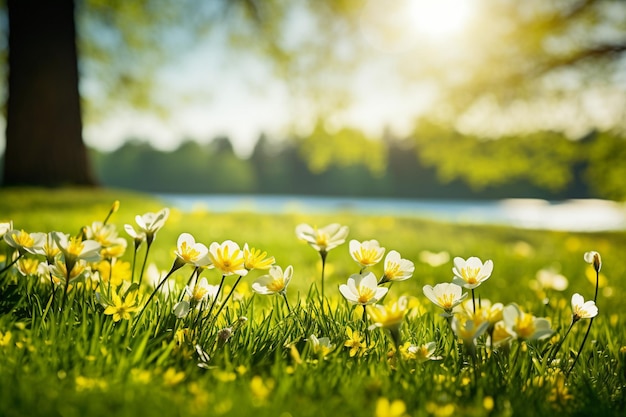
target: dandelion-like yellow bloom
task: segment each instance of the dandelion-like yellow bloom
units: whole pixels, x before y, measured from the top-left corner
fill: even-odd
[[[275,262],[275,258],[273,256],[269,257],[267,256],[267,252],[263,252],[259,249],[253,248],[249,248],[246,242],[243,249],[244,263],[244,267],[249,271],[256,269],[259,270],[266,270],[270,268]]]
[[[120,286],[125,281],[130,280],[131,276],[131,263],[124,261],[117,260],[113,262],[102,261],[97,264],[96,269],[99,272],[102,282],[110,282],[114,286]]]
[[[32,258],[28,258],[22,257],[17,264],[18,271],[24,276],[35,275],[38,273],[38,268],[40,263],[38,259]]]
[[[344,346],[350,348],[349,354],[351,358],[352,357],[363,354],[367,349],[367,344],[363,340],[363,338],[357,330],[353,331],[350,327],[346,327],[346,334],[348,338],[344,344]]]
[[[408,309],[408,301],[406,297],[402,297],[393,303],[385,305],[371,305],[367,307],[367,312],[370,319],[375,326],[393,330],[397,330],[400,326]]]
[[[209,250],[209,258],[214,267],[221,271],[223,275],[232,275],[234,274],[244,276],[249,272],[245,267],[245,260],[242,252],[238,244],[230,240],[228,240],[220,244],[215,242],[210,245]]]
[[[112,315],[114,321],[117,322],[123,319],[126,320],[130,320],[131,314],[137,311],[139,307],[138,306],[137,291],[131,291],[123,300],[115,291],[111,295],[112,305],[107,306],[103,313],[106,315]]]
[[[379,398],[376,404],[375,417],[407,417],[406,410],[406,406],[403,401],[398,399],[391,402],[386,398],[382,397],[383,398]]]

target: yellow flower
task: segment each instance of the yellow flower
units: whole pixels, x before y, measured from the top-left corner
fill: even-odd
[[[57,259],[56,264],[49,266],[49,272],[53,275],[53,279],[56,283],[65,282],[68,276],[67,269],[67,264],[63,262],[59,259]],[[89,270],[85,261],[79,261],[75,263],[69,274],[69,281],[72,282],[81,278],[86,274]]]
[[[17,263],[17,267],[19,272],[24,276],[35,275],[38,273],[38,269],[40,262],[38,259],[32,258],[27,258],[21,257]]]
[[[367,349],[367,344],[363,340],[363,338],[358,331],[354,331],[349,327],[346,328],[346,333],[348,340],[344,343],[344,347],[349,347],[350,349],[349,355],[352,357],[363,354]]]
[[[123,299],[115,292],[111,293],[112,301],[112,305],[107,306],[103,313],[106,315],[112,315],[115,322],[122,320],[130,320],[131,314],[137,311],[138,309],[137,291],[132,291]]]
[[[257,401],[262,402],[266,401],[270,395],[274,387],[274,379],[268,379],[267,381],[263,381],[263,378],[257,375],[252,378],[250,382],[250,386],[251,392],[253,396]]]
[[[97,264],[96,269],[99,272],[102,282],[109,282],[116,287],[121,285],[125,280],[129,280],[131,276],[131,263],[124,261],[117,260],[115,261],[102,261]]]
[[[173,386],[183,381],[185,377],[185,373],[181,371],[179,372],[174,368],[170,366],[163,374],[163,379],[164,385],[169,386]]]
[[[451,324],[452,329],[456,336],[463,340],[464,345],[469,349],[472,350],[478,338],[487,330],[489,323],[485,321],[479,324],[471,320],[464,317],[460,317],[455,315],[452,319]]]
[[[406,413],[406,406],[403,401],[398,399],[391,402],[386,398],[382,397],[377,400],[376,406],[375,417],[409,417]]]
[[[408,301],[406,297],[399,297],[401,298],[392,304],[367,306],[367,313],[374,326],[383,328],[389,330],[395,346],[399,346],[400,340],[400,332],[399,332],[401,324],[407,311]]]
[[[214,267],[220,270],[223,275],[232,275],[234,274],[244,276],[249,272],[245,267],[245,260],[242,252],[237,243],[230,240],[226,240],[221,244],[214,242],[209,246],[209,257]]]
[[[266,270],[270,268],[275,262],[275,257],[267,257],[267,252],[263,252],[259,249],[253,248],[249,248],[246,242],[243,249],[244,263],[245,268],[250,271],[254,269],[262,270]]]
[[[12,335],[10,331],[8,331],[4,333],[2,332],[0,332],[0,346],[9,346],[10,342],[12,338]]]

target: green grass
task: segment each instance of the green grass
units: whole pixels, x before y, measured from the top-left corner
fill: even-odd
[[[206,245],[228,239],[267,251],[282,268],[293,264],[294,276],[286,294],[295,314],[289,314],[280,296],[253,295],[249,287],[263,271],[251,271],[236,289],[242,295],[229,302],[211,327],[212,317],[195,327],[193,316],[178,320],[170,313],[193,269],[187,265],[172,275],[179,288],[171,297],[156,296],[132,331],[134,319],[114,322],[89,288],[81,284],[69,291],[66,308],[60,312],[61,285],[51,303],[50,284],[32,276],[23,278],[13,268],[0,276],[0,416],[91,416],[212,415],[303,416],[346,415],[375,416],[380,399],[402,400],[408,416],[477,415],[509,416],[562,415],[622,415],[626,410],[626,340],[621,306],[626,295],[625,272],[626,235],[622,233],[573,233],[521,230],[513,228],[443,224],[410,218],[359,216],[347,212],[334,215],[262,215],[243,213],[180,212],[173,209],[151,248],[148,259],[164,271],[171,267],[178,236],[185,231]],[[436,267],[420,261],[420,252],[425,251],[446,251],[452,256],[490,258],[495,264],[493,275],[475,291],[478,297],[506,304],[514,302],[535,315],[549,318],[557,335],[563,336],[571,321],[570,298],[575,291],[592,300],[595,283],[582,254],[593,249],[603,255],[602,278],[597,304],[601,313],[594,319],[590,335],[573,372],[567,374],[590,320],[577,322],[556,355],[559,364],[545,360],[557,338],[521,344],[516,340],[490,354],[483,337],[479,341],[476,361],[460,348],[440,311],[422,295],[422,286],[452,281],[452,261]],[[335,221],[350,227],[349,240],[377,239],[388,251],[394,249],[416,264],[412,279],[392,284],[385,304],[405,295],[411,298],[411,309],[401,325],[402,340],[415,345],[435,341],[441,360],[421,363],[393,355],[391,340],[382,328],[369,331],[371,348],[366,355],[350,357],[345,346],[347,326],[364,333],[360,307],[352,308],[341,296],[337,287],[360,269],[348,252],[348,242],[328,252],[325,294],[332,308],[324,317],[319,310],[320,257],[311,247],[295,238],[294,227],[301,222],[322,226]],[[134,216],[164,207],[152,197],[115,190],[83,190],[5,189],[0,192],[0,222],[12,220],[14,228],[34,232],[64,231],[75,235],[83,226],[105,219],[113,201],[120,200],[122,206],[109,220],[125,238],[124,223],[135,225]],[[569,279],[567,290],[547,292],[548,304],[529,285],[541,268],[554,268]],[[314,354],[308,336],[328,337],[335,348],[325,357]],[[248,319],[223,346],[217,342],[217,332],[243,316]],[[206,270],[201,275],[216,285],[222,277],[216,270]],[[133,247],[131,239],[122,260],[132,262]],[[11,254],[7,243],[1,242],[0,254]],[[211,358],[202,362],[196,345]],[[144,257],[145,243],[138,252],[138,264]],[[231,287],[237,277],[226,277],[226,287]],[[382,265],[370,268],[379,278]],[[146,297],[151,289],[146,286],[140,290]]]

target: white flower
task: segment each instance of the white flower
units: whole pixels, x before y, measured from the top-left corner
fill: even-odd
[[[476,343],[476,340],[487,330],[489,323],[485,321],[480,323],[465,317],[454,316],[451,322],[451,326],[453,331],[458,338],[462,339],[465,346],[471,350]]]
[[[552,334],[553,330],[551,329],[549,320],[542,318],[538,318],[528,313],[523,312],[517,304],[510,304],[503,308],[503,319],[507,332],[519,339],[526,340],[535,340],[544,338]]]
[[[598,272],[599,272],[601,268],[601,257],[599,253],[595,251],[589,251],[584,254],[584,260],[588,263],[592,264],[597,273]]]
[[[4,233],[3,238],[8,245],[18,250],[19,253],[23,254],[27,252],[31,254],[35,254],[40,253],[46,241],[46,233],[42,233],[38,232],[34,233],[29,233],[23,230],[10,230]]]
[[[210,264],[210,261],[208,255],[208,249],[203,243],[197,243],[192,235],[188,233],[181,233],[177,241],[177,248],[175,252],[176,255],[182,262],[193,265],[197,267],[201,267]]]
[[[551,269],[540,269],[536,275],[536,279],[542,289],[552,289],[558,291],[564,291],[568,286],[568,279],[564,276]]]
[[[419,253],[419,257],[420,261],[429,265],[433,267],[437,267],[445,264],[450,261],[450,256],[448,252],[444,251],[440,252],[433,252],[425,250]]]
[[[207,279],[203,277],[200,281],[195,284],[192,289],[187,285],[184,290],[185,294],[185,299],[179,302],[174,306],[173,313],[179,318],[185,317],[192,307],[200,308],[202,302],[208,299],[215,300],[219,287],[216,285],[209,285]]]
[[[329,337],[322,337],[318,338],[313,334],[311,334],[308,339],[308,342],[311,343],[311,349],[314,354],[319,356],[323,358],[330,352],[334,349],[335,345],[331,344]]]
[[[256,293],[266,295],[286,292],[287,287],[291,280],[293,273],[293,268],[290,264],[283,272],[282,267],[275,265],[269,268],[269,274],[260,277],[252,284],[252,288]]]
[[[8,231],[13,230],[13,225],[12,221],[8,221],[10,222],[0,222],[0,238],[2,238]]]
[[[129,224],[124,224],[124,228],[127,234],[133,239],[135,243],[135,247],[138,248],[142,241],[146,239],[146,235],[144,231],[140,230],[136,230],[133,226]]]
[[[378,287],[377,279],[373,273],[370,272],[364,275],[358,274],[354,274],[349,277],[347,283],[340,285],[339,289],[341,293],[350,303],[363,305],[374,304],[384,296],[389,289],[385,287]]]
[[[596,317],[598,313],[598,309],[593,299],[585,302],[583,297],[579,293],[574,293],[571,299],[571,304],[573,315],[573,321],[575,322],[581,319],[590,318]]]
[[[148,245],[150,245],[155,237],[158,230],[162,228],[169,215],[169,208],[165,208],[157,213],[148,212],[143,215],[138,215],[134,218],[140,230],[138,231],[145,233]],[[126,229],[127,233],[129,231],[127,227]]]
[[[462,287],[453,283],[439,283],[434,286],[426,285],[423,288],[423,292],[426,297],[436,305],[444,310],[443,317],[452,317],[452,310],[458,305],[467,297],[468,293],[462,294]]]
[[[101,257],[100,254],[101,245],[97,242],[93,240],[82,240],[77,237],[70,237],[67,234],[59,232],[52,232],[52,236],[62,254],[65,260],[66,264],[71,265],[78,260],[83,260],[89,262],[94,262],[99,261]]]
[[[478,287],[483,282],[489,278],[493,270],[493,262],[489,259],[483,264],[479,258],[475,257],[471,257],[466,260],[459,257],[454,257],[454,263],[453,272],[455,276],[452,282],[468,289],[472,289]]]
[[[415,360],[421,363],[430,360],[439,360],[444,359],[440,356],[436,356],[434,355],[437,348],[436,342],[430,342],[423,344],[419,345],[409,345],[406,349],[405,354],[407,358]]]
[[[412,261],[406,259],[402,259],[400,254],[396,250],[391,250],[387,255],[384,262],[384,271],[381,283],[393,281],[403,281],[409,279],[412,275],[415,269],[414,264]]]
[[[349,232],[349,227],[334,223],[321,228],[314,228],[307,224],[299,224],[295,230],[297,237],[305,241],[318,252],[325,253],[345,242],[345,240]]]
[[[376,240],[369,240],[361,242],[352,239],[349,243],[349,250],[350,254],[355,261],[363,267],[368,267],[377,264],[382,258],[385,252],[385,248],[380,246],[379,242]]]

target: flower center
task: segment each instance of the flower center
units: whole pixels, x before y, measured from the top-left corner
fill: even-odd
[[[375,294],[374,290],[368,287],[361,287],[360,286],[359,291],[358,303],[362,304],[366,304],[367,303],[373,298]]]

